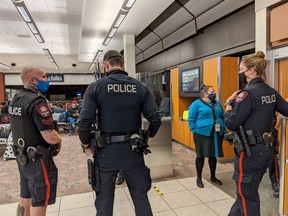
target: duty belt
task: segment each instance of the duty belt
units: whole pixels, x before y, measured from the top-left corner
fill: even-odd
[[[256,143],[254,144],[263,144],[267,146],[270,146],[268,145],[272,146],[273,144],[273,137],[272,133],[268,132],[264,132],[262,136],[256,136]]]
[[[106,138],[109,138],[106,140],[108,144],[109,143],[122,142],[124,142],[129,140],[129,137],[126,135],[120,135],[116,136],[112,136]]]
[[[52,153],[50,149],[51,148],[46,148],[42,146],[36,146],[38,147],[30,146],[28,147],[27,148],[27,154],[28,158],[32,159],[33,161],[39,156],[45,156],[49,154],[53,154]]]

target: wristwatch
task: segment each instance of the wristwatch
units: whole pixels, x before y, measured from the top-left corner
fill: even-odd
[[[89,146],[90,145],[86,144],[81,143],[81,146],[84,154],[86,151],[89,147]]]

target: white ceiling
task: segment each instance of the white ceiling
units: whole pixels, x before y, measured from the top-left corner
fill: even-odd
[[[3,72],[18,72],[23,66],[37,65],[51,71],[55,70],[53,66],[44,54],[42,48],[48,48],[54,57],[62,72],[87,72],[90,65],[98,49],[105,51],[111,49],[115,49],[119,51],[123,50],[123,34],[133,34],[137,36],[159,16],[174,0],[137,0],[132,8],[129,12],[108,46],[103,46],[102,43],[123,3],[123,0],[24,0],[33,18],[45,41],[43,44],[38,43],[13,4],[11,0],[0,0],[0,62],[9,65],[16,62],[16,67],[12,67],[12,70],[0,68]],[[242,6],[251,0],[221,0],[190,0],[186,5],[195,16],[219,3],[224,2],[228,2],[236,7]],[[166,24],[155,29],[160,35],[173,30],[175,25],[181,25],[181,21],[191,20],[191,16],[183,8],[178,11],[178,16],[174,15],[167,19]],[[149,47],[148,41],[152,39],[150,35],[138,44],[144,43]],[[222,11],[215,16],[213,13],[213,17],[219,17],[223,16]],[[74,63],[78,65],[74,69],[71,65]],[[209,18],[208,22],[214,21]]]

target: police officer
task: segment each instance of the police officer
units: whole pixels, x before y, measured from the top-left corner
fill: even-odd
[[[56,199],[57,177],[58,172],[53,160],[53,156],[59,152],[61,147],[61,138],[54,129],[52,115],[46,99],[41,93],[46,92],[49,86],[49,82],[45,73],[41,68],[35,67],[27,67],[22,70],[21,75],[22,82],[24,86],[13,98],[10,104],[9,109],[14,145],[16,148],[18,169],[20,173],[20,200],[17,211],[17,216],[31,216],[29,215],[46,216],[47,205],[54,204]],[[31,204],[32,207],[30,211]]]
[[[96,115],[97,110],[98,128],[105,140],[109,140],[105,147],[101,148],[95,159],[95,163],[98,164],[100,176],[100,191],[96,193],[96,199],[95,204],[97,211],[97,216],[113,216],[113,208],[115,184],[116,175],[121,169],[124,174],[135,208],[136,215],[151,216],[152,214],[151,207],[148,199],[147,194],[151,187],[150,169],[145,166],[144,160],[142,152],[133,151],[131,146],[128,140],[131,135],[139,133],[141,126],[141,113],[149,122],[150,137],[153,137],[157,132],[161,124],[161,115],[158,111],[153,95],[146,85],[131,77],[124,70],[124,63],[122,55],[118,51],[110,50],[104,56],[103,63],[108,73],[106,77],[90,84],[86,91],[80,116],[79,129],[79,137],[82,143],[82,147],[89,148],[89,133],[91,129],[91,125],[95,123]]]
[[[266,139],[272,134],[273,122],[273,118],[276,111],[288,117],[288,103],[281,97],[279,93],[264,82],[262,78],[265,73],[266,62],[264,53],[259,50],[256,54],[250,55],[242,59],[239,70],[239,78],[240,82],[249,83],[244,90],[233,93],[226,101],[226,111],[224,114],[225,123],[228,129],[239,133],[239,127],[242,126],[251,152],[252,157],[248,157],[247,151],[242,151],[235,156],[234,163],[234,173],[233,178],[236,182],[237,188],[237,198],[230,211],[229,216],[260,216],[260,201],[258,192],[258,188],[264,174],[271,161],[271,139]],[[244,143],[244,138],[242,135],[242,140]]]

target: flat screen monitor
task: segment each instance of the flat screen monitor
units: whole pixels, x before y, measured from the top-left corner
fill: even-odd
[[[195,68],[186,69],[181,71],[181,94],[190,93],[199,93],[200,91],[200,67],[193,67]]]

